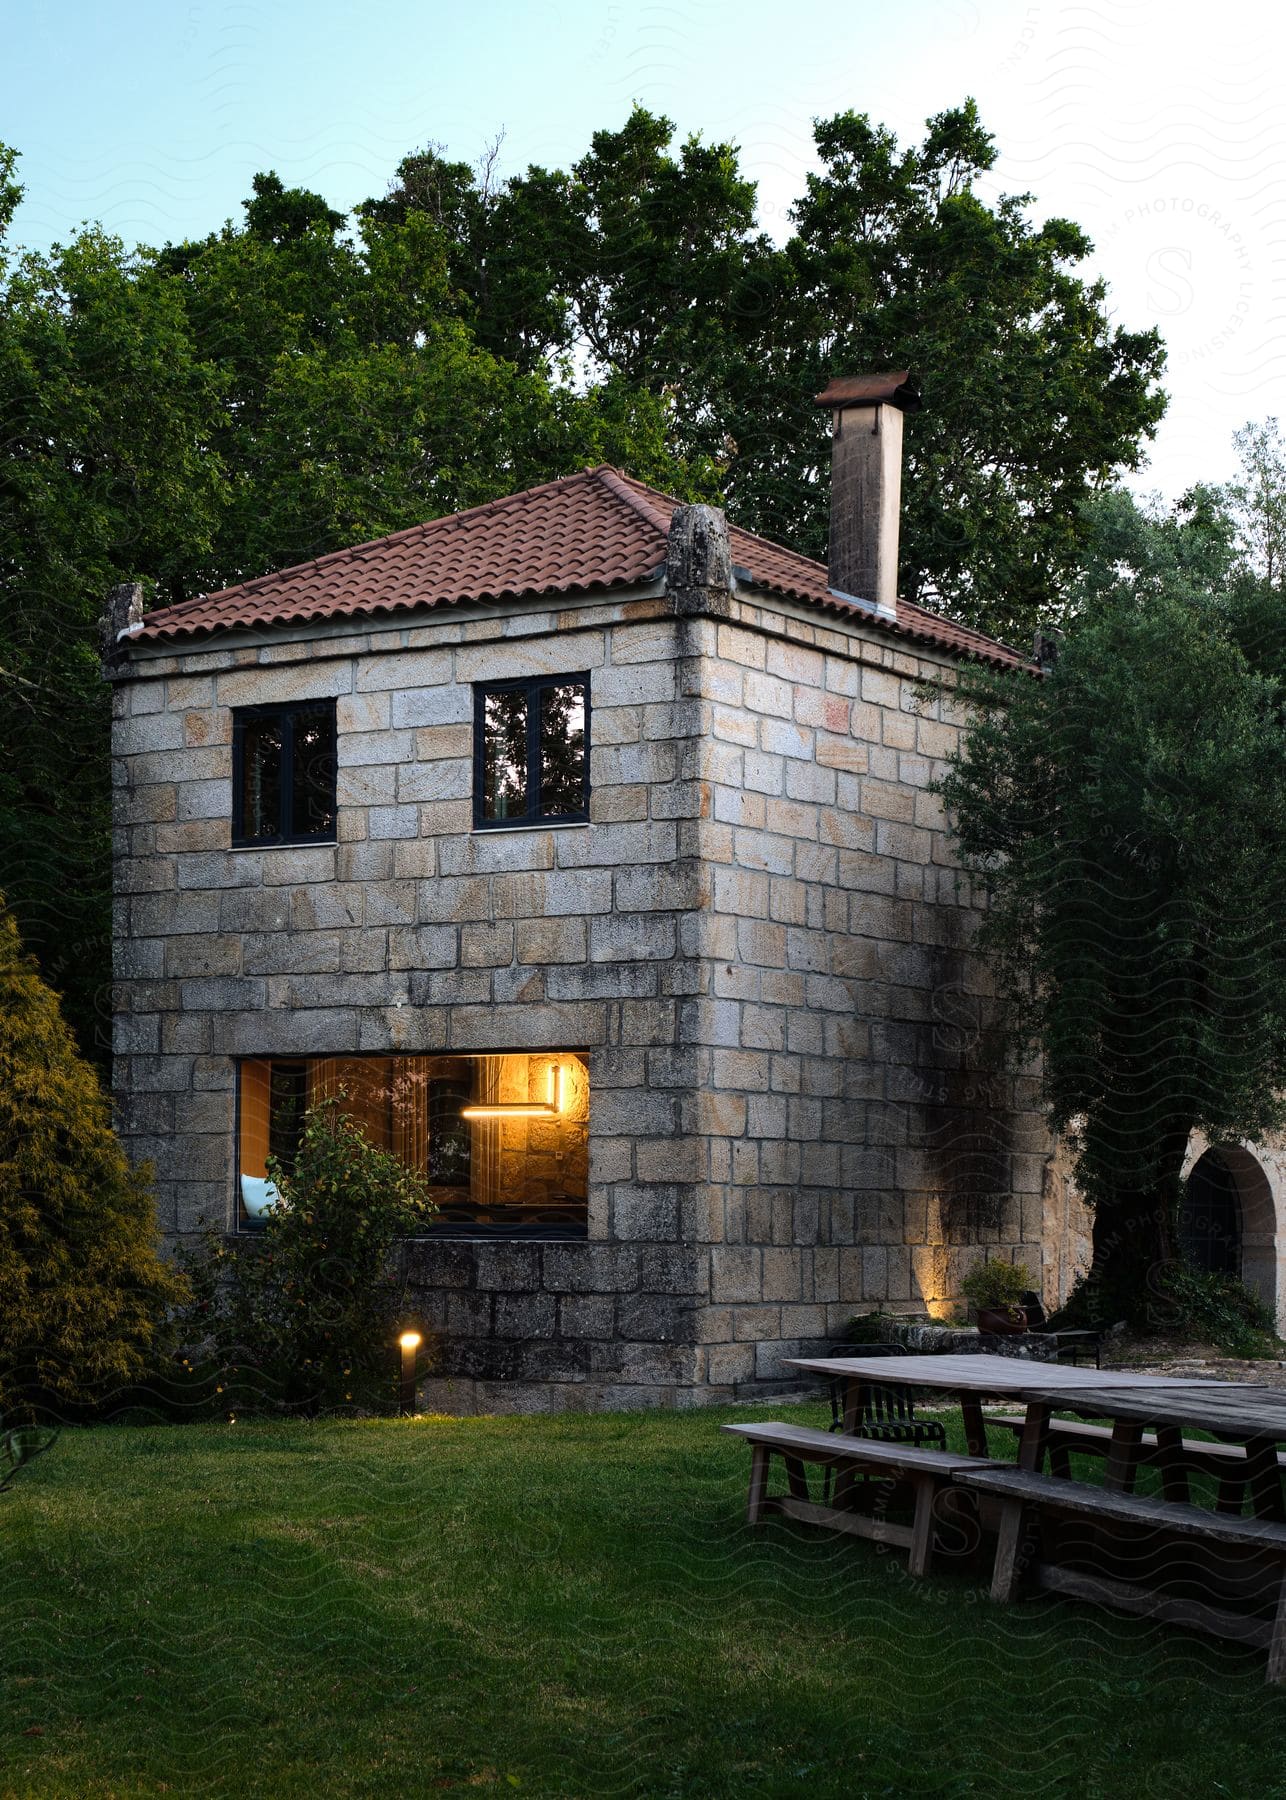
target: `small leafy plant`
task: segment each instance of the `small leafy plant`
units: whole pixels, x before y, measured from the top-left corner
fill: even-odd
[[[995,1310],[1013,1316],[1020,1305],[1023,1294],[1033,1288],[1033,1275],[1025,1264],[1014,1264],[991,1258],[985,1258],[970,1270],[961,1283],[962,1296],[977,1310]]]
[[[256,1237],[230,1241],[213,1230],[185,1261],[195,1300],[187,1315],[189,1347],[183,1361],[226,1408],[247,1405],[306,1412],[345,1407],[384,1410],[396,1401],[396,1366],[392,1340],[405,1325],[404,1292],[389,1270],[396,1241],[420,1230],[436,1209],[423,1180],[396,1158],[372,1145],[344,1108],[342,1094],[323,1099],[305,1114],[300,1147],[292,1170],[269,1158],[268,1173],[280,1196]]]
[[[1157,1278],[1157,1287],[1173,1308],[1174,1318],[1168,1323],[1186,1336],[1210,1343],[1233,1358],[1255,1359],[1277,1356],[1280,1350],[1271,1313],[1258,1296],[1234,1275],[1204,1271],[1185,1263],[1177,1262],[1167,1265]]]
[[[0,1494],[7,1490],[19,1472],[52,1446],[58,1434],[56,1429],[25,1423],[7,1428],[0,1421]]]
[[[895,1316],[877,1309],[871,1312],[855,1315],[849,1320],[845,1330],[845,1337],[848,1342],[858,1344],[897,1342],[897,1321]]]

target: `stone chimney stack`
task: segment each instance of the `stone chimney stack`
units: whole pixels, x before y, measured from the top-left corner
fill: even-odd
[[[108,681],[121,674],[126,666],[127,638],[142,627],[144,616],[144,597],[141,582],[119,584],[109,590],[98,623],[103,675]]]
[[[917,410],[921,399],[907,370],[833,379],[815,401],[833,412],[831,508],[828,562],[829,585],[833,592],[868,605],[887,616],[896,616],[903,426],[903,412]]]

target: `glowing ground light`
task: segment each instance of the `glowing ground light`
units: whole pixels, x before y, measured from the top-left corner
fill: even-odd
[[[408,1328],[401,1333],[398,1340],[401,1350],[400,1389],[400,1410],[403,1415],[413,1415],[415,1410],[415,1367],[416,1353],[422,1341],[421,1332]]]

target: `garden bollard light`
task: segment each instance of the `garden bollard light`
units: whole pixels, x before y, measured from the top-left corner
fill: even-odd
[[[415,1408],[415,1367],[416,1353],[422,1341],[421,1334],[413,1330],[406,1330],[400,1336],[399,1341],[401,1352],[400,1412],[404,1415],[413,1415]]]

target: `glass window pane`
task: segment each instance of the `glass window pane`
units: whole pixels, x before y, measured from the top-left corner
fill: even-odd
[[[483,818],[500,819],[523,816],[527,810],[527,696],[522,690],[489,693],[485,695],[483,733]]]
[[[270,1090],[268,1132],[268,1153],[280,1162],[287,1172],[293,1170],[299,1147],[307,1102],[307,1074],[305,1062],[274,1061],[270,1067]]]
[[[461,1109],[472,1098],[468,1076],[430,1081],[428,1095],[428,1137],[427,1178],[432,1185],[469,1188],[471,1173],[471,1136],[469,1123],[460,1117]]]
[[[242,836],[249,840],[277,838],[281,829],[281,788],[282,734],[280,719],[269,717],[246,720],[242,741]]]
[[[334,707],[329,704],[317,710],[299,711],[294,714],[292,788],[293,815],[292,829],[294,836],[311,836],[333,833],[335,825],[335,788],[336,756]]]
[[[585,691],[582,683],[543,687],[540,696],[541,814],[546,817],[582,812],[585,804]]]
[[[372,1145],[389,1153],[428,1182],[439,1210],[426,1229],[454,1233],[464,1230],[497,1235],[569,1231],[583,1235],[587,1219],[590,1094],[587,1065],[575,1051],[472,1055],[297,1057],[245,1060],[239,1065],[240,1119],[239,1173],[246,1214],[252,1222],[265,1216],[261,1203],[269,1154],[289,1169],[296,1165],[306,1110],[343,1092],[342,1108]],[[464,1106],[473,1110],[473,1118],[461,1118]]]

